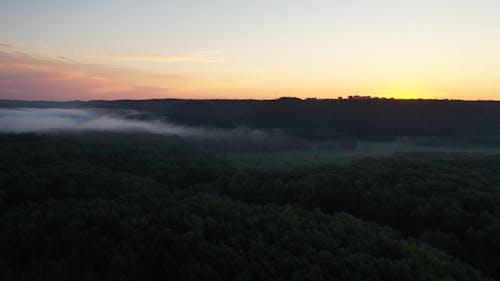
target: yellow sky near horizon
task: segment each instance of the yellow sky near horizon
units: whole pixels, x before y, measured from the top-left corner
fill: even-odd
[[[78,3],[49,0],[43,2],[6,0],[0,15],[0,98],[69,100],[73,99],[220,98],[237,98],[270,99],[284,96],[330,98],[353,95],[395,98],[425,98],[482,100],[500,100],[500,2],[491,0],[466,1],[462,0],[424,0],[419,2],[402,0],[333,0],[301,1],[297,0],[245,1],[214,0],[210,1],[143,1],[91,0]]]

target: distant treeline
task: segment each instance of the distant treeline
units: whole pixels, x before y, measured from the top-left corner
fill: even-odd
[[[66,107],[124,109],[131,109],[151,112],[158,116],[166,117],[172,121],[190,125],[224,128],[247,127],[268,130],[280,130],[288,134],[311,140],[330,140],[334,139],[351,140],[370,140],[393,141],[402,138],[432,137],[440,139],[427,138],[423,140],[430,144],[444,141],[461,145],[487,145],[498,144],[500,139],[500,102],[490,101],[426,100],[401,100],[358,97],[352,97],[348,99],[312,99],[282,98],[275,100],[185,100],[175,99],[153,100],[141,100],[50,102],[0,101],[0,107]]]

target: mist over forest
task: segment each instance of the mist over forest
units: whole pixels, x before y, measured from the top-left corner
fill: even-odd
[[[500,252],[500,140],[500,103],[432,100],[350,99],[338,100],[306,100],[283,98],[276,100],[175,100],[41,102],[6,100],[0,102],[0,280],[333,280],[498,280]]]
[[[490,101],[426,100],[403,100],[385,99],[353,96],[346,99],[314,99],[282,98],[274,100],[187,100],[173,99],[151,100],[84,101],[59,102],[0,100],[0,109],[34,108],[43,109],[89,110],[103,117],[124,117],[138,122],[149,118],[149,127],[155,127],[154,121],[160,121],[173,126],[188,126],[194,129],[239,129],[243,128],[287,135],[313,141],[342,140],[379,141],[411,141],[421,143],[433,143],[446,142],[458,145],[495,145],[499,143],[500,129],[498,122],[500,115],[500,102]]]
[[[109,132],[121,132],[125,133],[130,132],[147,133],[165,135],[173,135],[192,138],[227,138],[250,137],[256,138],[263,137],[263,132],[256,130],[251,131],[238,128],[232,130],[224,129],[196,127],[185,126],[166,121],[165,119],[147,112],[140,112],[132,110],[85,109],[69,108],[0,108],[0,132],[7,133],[38,133],[53,134],[67,132],[104,131]]]

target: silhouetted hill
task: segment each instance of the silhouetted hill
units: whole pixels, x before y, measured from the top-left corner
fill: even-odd
[[[328,139],[350,138],[368,140],[394,140],[405,137],[422,142],[437,142],[432,137],[444,138],[450,141],[478,144],[496,144],[500,135],[500,102],[490,101],[426,100],[405,100],[383,99],[359,97],[360,98],[322,100],[312,99],[283,98],[275,100],[185,100],[175,99],[153,100],[140,100],[49,102],[0,101],[0,107],[47,107],[122,108],[147,111],[166,117],[173,121],[185,124],[229,128],[241,126],[270,130],[277,129],[293,135],[315,140]]]

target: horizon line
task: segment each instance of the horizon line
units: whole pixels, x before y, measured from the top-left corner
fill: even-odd
[[[20,99],[0,99],[1,102],[10,101],[33,102],[95,102],[102,101],[106,102],[119,101],[150,101],[175,100],[198,101],[271,101],[286,100],[315,101],[330,101],[337,100],[335,101],[370,100],[382,100],[405,101],[446,101],[469,102],[500,102],[500,99],[496,100],[488,99],[464,99],[442,98],[403,98],[387,97],[365,96],[351,95],[346,97],[341,96],[334,98],[328,98],[308,97],[304,98],[291,96],[284,96],[276,98],[182,98],[170,97],[160,98],[138,99],[96,99],[82,100],[78,99],[66,100]]]

